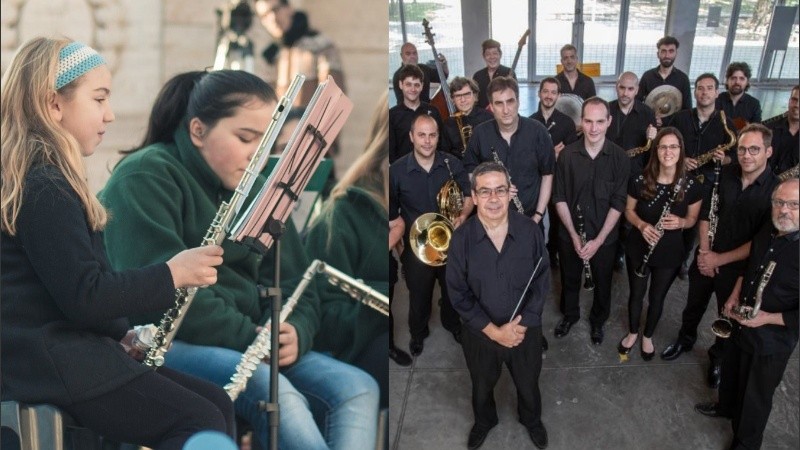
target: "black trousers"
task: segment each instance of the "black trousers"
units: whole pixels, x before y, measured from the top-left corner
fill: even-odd
[[[579,298],[582,287],[583,263],[575,251],[571,241],[559,239],[558,243],[559,247],[560,269],[559,273],[561,282],[560,309],[566,321],[575,322],[580,319],[580,309]],[[594,297],[589,319],[592,326],[601,327],[608,318],[610,313],[611,288],[613,272],[613,263],[616,251],[616,242],[601,246],[590,261],[591,271],[595,286],[593,293]]]
[[[719,390],[719,407],[724,416],[731,417],[734,440],[730,448],[738,450],[755,450],[761,447],[764,432],[772,407],[773,395],[782,378],[791,353],[768,355],[751,354],[743,351],[737,342],[733,340],[726,345],[722,366],[723,373]]]
[[[390,332],[388,331],[378,336],[366,347],[361,352],[352,362],[353,365],[363,370],[372,376],[378,383],[380,390],[380,408],[388,408],[388,393],[389,379],[387,357],[387,351],[389,343]]]
[[[558,251],[558,241],[559,229],[561,225],[560,217],[554,204],[548,203],[547,209],[550,221],[548,233],[548,238],[546,246],[551,259],[551,264]]]
[[[701,274],[697,266],[697,258],[696,256],[689,269],[689,286],[687,304],[682,313],[682,324],[677,341],[685,346],[693,346],[697,338],[697,330],[709,303],[712,294],[716,295],[717,311],[721,311],[732,291],[739,273],[738,271],[725,267],[720,268],[715,277],[707,277]],[[708,351],[712,364],[719,364],[723,355],[725,339],[716,337],[715,342]]]
[[[162,367],[157,370],[143,374],[120,388],[98,397],[62,408],[82,425],[113,441],[143,445],[159,450],[180,450],[191,436],[200,431],[209,430],[223,432],[235,440],[235,418],[232,401],[221,387],[195,377]]]
[[[494,388],[500,376],[503,362],[507,366],[517,391],[518,421],[528,428],[541,426],[541,396],[538,383],[542,365],[542,351],[541,346],[542,338],[541,327],[529,328],[521,344],[513,348],[507,348],[500,345],[484,336],[477,335],[465,326],[462,335],[462,346],[472,382],[472,405],[476,426],[485,430],[497,424],[498,420],[494,395]]]
[[[649,272],[646,277],[639,278],[635,273],[642,261],[632,261],[630,257],[626,256],[626,267],[629,283],[629,299],[628,303],[629,317],[629,332],[638,334],[640,330],[640,320],[645,294],[649,292],[647,315],[643,335],[648,338],[652,337],[662,314],[664,301],[667,294],[679,271],[680,267],[670,268],[658,268],[648,267]],[[650,285],[648,292],[648,280]]]
[[[446,266],[432,267],[421,262],[407,246],[401,258],[406,274],[406,282],[409,292],[409,315],[408,320],[410,332],[412,339],[423,339],[429,335],[428,322],[430,318],[432,307],[432,297],[435,284],[438,280],[442,296],[442,303],[440,307],[440,316],[443,327],[452,333],[460,330],[460,318],[453,308],[448,296],[446,282]]]

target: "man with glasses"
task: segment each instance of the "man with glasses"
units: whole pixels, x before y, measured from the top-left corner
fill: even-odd
[[[493,118],[492,114],[484,109],[475,107],[479,90],[477,83],[471,79],[463,77],[455,77],[450,83],[450,93],[457,110],[456,114],[450,116],[445,123],[444,144],[444,150],[462,159],[474,127]]]
[[[767,169],[767,159],[772,153],[772,132],[761,124],[749,124],[742,129],[739,135],[737,153],[738,163],[723,167],[718,186],[718,222],[711,246],[709,234],[710,194],[704,200],[699,219],[699,246],[689,272],[689,286],[687,303],[682,314],[682,324],[676,341],[665,349],[660,357],[665,360],[673,360],[692,348],[697,338],[697,329],[706,310],[712,294],[716,295],[717,311],[722,311],[725,302],[734,290],[737,278],[746,266],[746,260],[751,250],[751,241],[761,227],[769,220],[770,208],[770,196],[778,181],[773,172]],[[708,387],[717,388],[720,382],[724,339],[717,337],[709,352],[710,364],[707,376]]]
[[[749,261],[743,275],[738,277],[733,291],[724,306],[723,314],[732,319],[735,325],[729,342],[726,347],[722,370],[724,375],[719,390],[719,402],[701,403],[695,406],[696,411],[710,417],[731,418],[734,437],[730,449],[756,449],[761,447],[764,432],[772,407],[773,395],[782,378],[789,359],[798,342],[798,286],[800,282],[798,262],[800,183],[797,179],[790,179],[778,185],[771,197],[771,223],[766,224],[753,240]],[[760,288],[760,311],[752,318],[744,318],[732,312],[740,304],[752,306]],[[763,286],[765,270],[771,261],[776,263],[767,283]]]
[[[454,220],[453,226],[457,229],[473,210],[473,204],[470,195],[468,176],[459,160],[436,150],[439,136],[437,121],[429,115],[419,115],[411,122],[410,139],[414,150],[390,164],[389,193],[389,211],[390,229],[402,223],[405,230],[409,230],[420,215],[432,212],[440,213],[436,198],[440,189],[452,176],[465,196],[463,209],[460,216]],[[449,299],[445,279],[445,266],[428,266],[418,258],[410,244],[408,231],[404,236],[404,250],[400,257],[405,271],[406,282],[409,292],[409,313],[408,320],[411,338],[409,346],[412,355],[417,356],[423,352],[425,338],[430,334],[428,324],[431,312],[431,300],[435,284],[438,280],[442,296],[440,315],[442,326],[452,333],[456,341],[461,341],[461,327],[458,315],[453,309]]]
[[[762,113],[760,101],[747,93],[750,87],[749,80],[751,76],[751,70],[749,66],[746,62],[733,62],[727,67],[725,81],[726,91],[719,95],[716,101],[717,109],[725,111],[726,115],[730,118],[738,129],[749,123],[756,123],[761,122],[761,115]]]
[[[592,277],[596,286],[593,291],[594,297],[589,320],[591,327],[590,339],[593,345],[601,345],[604,338],[603,326],[610,313],[612,269],[618,235],[617,224],[624,210],[626,202],[630,161],[623,149],[606,138],[606,130],[612,123],[608,102],[598,97],[593,97],[583,102],[581,118],[584,138],[567,146],[560,154],[557,164],[553,197],[561,222],[559,237],[560,278],[561,282],[560,309],[563,317],[553,332],[557,339],[567,335],[572,327],[580,318],[579,300],[581,276],[584,271],[584,261],[589,261]],[[587,238],[585,244],[576,230],[581,226],[578,221],[579,215],[583,220],[583,229]]]
[[[472,175],[472,193],[478,212],[453,233],[449,250],[447,284],[453,306],[463,320],[462,346],[472,382],[472,404],[475,423],[469,433],[467,447],[472,450],[480,447],[491,429],[498,423],[494,394],[494,388],[500,376],[503,363],[507,366],[517,390],[519,421],[525,426],[534,445],[541,449],[548,445],[547,432],[541,420],[541,398],[538,381],[542,365],[542,310],[550,288],[549,264],[541,232],[531,220],[516,211],[509,211],[510,182],[508,174],[502,165],[492,162],[484,162],[477,166]]]
[[[691,109],[692,105],[691,100],[691,89],[688,76],[682,71],[674,67],[674,63],[677,56],[679,45],[679,41],[675,38],[671,36],[665,36],[657,41],[657,56],[660,64],[656,67],[648,70],[643,74],[639,83],[639,92],[637,97],[640,101],[644,101],[649,93],[657,87],[663,85],[670,85],[678,89],[682,95],[682,109],[687,110]]]

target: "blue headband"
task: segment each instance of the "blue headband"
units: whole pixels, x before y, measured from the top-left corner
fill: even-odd
[[[60,51],[56,78],[55,89],[58,90],[99,65],[105,64],[105,60],[93,49],[79,42],[71,42]]]

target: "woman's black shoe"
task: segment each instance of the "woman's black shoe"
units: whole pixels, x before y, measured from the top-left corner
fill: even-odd
[[[399,366],[411,366],[412,360],[408,353],[405,352],[396,347],[393,346],[389,348],[389,357],[396,362]]]
[[[644,361],[651,361],[655,354],[655,350],[652,352],[648,353],[641,349],[641,356]]]
[[[622,338],[622,339],[619,343],[617,348],[620,355],[628,355],[630,352],[633,346],[629,347],[624,347],[623,342],[627,336],[626,336]]]

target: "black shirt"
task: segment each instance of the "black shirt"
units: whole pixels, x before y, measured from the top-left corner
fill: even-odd
[[[637,99],[643,102],[649,93],[657,87],[663,85],[670,85],[678,89],[682,95],[682,110],[687,110],[692,108],[691,87],[688,76],[680,70],[674,67],[666,79],[661,77],[659,73],[659,65],[645,72],[640,79]]]
[[[560,84],[560,90],[562,94],[575,94],[585,100],[596,95],[595,85],[593,79],[576,69],[578,76],[574,88],[571,86],[564,73],[564,71],[560,72],[556,77]]]
[[[734,105],[729,92],[721,92],[716,101],[716,109],[725,111],[727,117],[730,118],[739,129],[743,127],[744,123],[757,123],[761,122],[762,111],[760,101],[749,94],[744,93],[737,103]]]
[[[422,81],[423,83],[422,90],[420,94],[420,100],[427,103],[430,103],[430,85],[431,81],[439,83],[440,79],[437,69],[424,64],[418,64],[418,66],[422,71],[424,77]],[[397,101],[397,104],[403,104],[403,94],[400,87],[399,73],[403,66],[402,64],[394,73],[392,83]]]
[[[557,162],[552,201],[554,203],[565,202],[572,215],[573,223],[577,230],[576,206],[580,204],[584,218],[584,228],[588,240],[594,239],[602,228],[611,207],[622,213],[625,207],[630,162],[624,150],[606,138],[602,149],[593,160],[585,149],[583,139],[566,147],[560,154]],[[604,241],[604,246],[616,242],[619,228],[615,226]],[[562,222],[559,237],[568,241],[570,237]]]
[[[445,124],[444,143],[444,151],[451,153],[461,159],[466,149],[462,142],[462,135],[455,118],[452,114],[447,120]],[[465,139],[468,142],[472,132],[477,125],[493,119],[493,114],[482,108],[476,106],[472,110],[469,115],[460,118],[463,127],[470,131],[465,131]]]
[[[517,129],[510,139],[511,145],[502,137],[496,120],[485,122],[475,128],[464,157],[464,168],[471,173],[481,162],[494,161],[492,150],[496,151],[499,159],[506,167],[513,183],[519,191],[518,196],[524,208],[524,215],[532,216],[537,205],[542,177],[553,173],[555,164],[555,154],[550,136],[542,124],[529,118],[520,116]]]
[[[778,181],[771,171],[766,170],[751,184],[742,190],[741,167],[737,164],[732,164],[722,168],[718,187],[719,195],[718,223],[712,250],[718,253],[730,251],[752,240],[757,232],[770,218],[771,205],[770,201],[772,192]],[[708,188],[705,197],[699,219],[708,221],[712,189]],[[724,266],[739,269],[744,268],[745,261],[737,261]]]
[[[510,76],[516,79],[515,73],[508,67],[501,65],[500,64],[491,79],[489,78],[488,68],[484,68],[474,73],[473,79],[477,84],[479,88],[478,96],[477,107],[485,109],[489,102],[487,92],[488,86],[491,80],[499,76]]]
[[[465,197],[471,195],[469,178],[460,161],[450,155],[437,151],[432,165],[428,173],[421,167],[412,153],[403,156],[390,166],[389,207],[389,221],[401,216],[408,231],[413,223],[421,214],[431,212],[440,212],[436,201],[436,196],[441,188],[450,178],[450,174],[445,163],[446,158],[457,183]],[[407,241],[408,232],[405,237]]]
[[[416,110],[411,109],[401,102],[389,110],[389,160],[390,164],[402,156],[413,151],[413,145],[410,139],[409,135],[413,121],[419,114],[427,114],[435,118],[440,133],[440,137],[437,143],[437,149],[441,150],[444,146],[441,136],[441,131],[443,128],[441,118],[436,108],[422,101]]]
[[[697,108],[689,110],[682,110],[664,119],[664,125],[674,126],[681,132],[687,157],[695,158],[719,146],[729,142],[731,137],[725,130],[718,110],[716,110],[706,122],[700,123],[697,113]],[[708,185],[714,180],[714,163],[710,162],[691,172],[696,175],[703,175],[704,183]],[[736,147],[735,143],[726,153],[732,161],[736,161]],[[736,130],[729,116],[725,118],[728,129],[735,136]]]
[[[459,314],[467,327],[478,335],[482,335],[481,330],[491,322],[499,327],[509,321],[524,291],[525,295],[517,314],[522,316],[520,324],[529,327],[540,327],[543,306],[548,296],[550,286],[549,263],[542,232],[537,224],[515,211],[509,209],[508,222],[508,232],[499,253],[477,216],[471,217],[453,233],[449,248],[446,275],[448,292],[454,308]],[[541,262],[526,293],[525,289],[540,258]]]
[[[635,211],[640,219],[654,226],[659,220],[664,207],[674,194],[674,189],[672,185],[656,184],[656,195],[651,199],[645,199],[642,194],[644,187],[644,176],[640,175],[631,179],[628,190],[628,195],[637,200]],[[683,230],[678,229],[674,230],[664,230],[664,233],[654,249],[648,261],[648,266],[662,268],[676,268],[681,265],[685,256],[682,251],[674,251],[683,247]],[[669,209],[671,213],[679,217],[686,218],[689,206],[702,200],[702,188],[693,177],[689,177],[682,185],[683,197],[680,201],[676,199]],[[631,231],[625,247],[627,254],[637,263],[641,262],[650,245],[642,237],[641,231],[634,227],[635,231]]]
[[[800,160],[800,138],[797,133],[791,134],[787,117],[769,124],[767,125],[773,132],[772,149],[772,155],[768,160],[775,174],[777,175],[797,165]]]
[[[554,146],[560,143],[567,145],[578,140],[575,123],[569,116],[555,109],[554,108],[549,118],[545,120],[540,107],[537,112],[529,117],[543,124],[550,135]]]
[[[740,303],[752,306],[765,268],[770,261],[775,261],[776,265],[769,280],[762,293],[761,302],[761,310],[773,313],[782,313],[785,326],[773,325],[765,325],[757,328],[739,327],[734,336],[745,351],[761,355],[776,354],[791,355],[798,341],[798,289],[800,268],[798,266],[798,231],[778,237],[772,224],[768,222],[753,240],[750,257],[743,278]]]
[[[606,137],[626,151],[646,144],[647,140],[646,132],[649,125],[655,126],[655,116],[652,110],[639,100],[635,100],[632,109],[626,114],[621,111],[618,99],[609,103],[612,120],[606,132]],[[649,151],[636,156],[631,159],[631,176],[639,176],[650,157]]]

